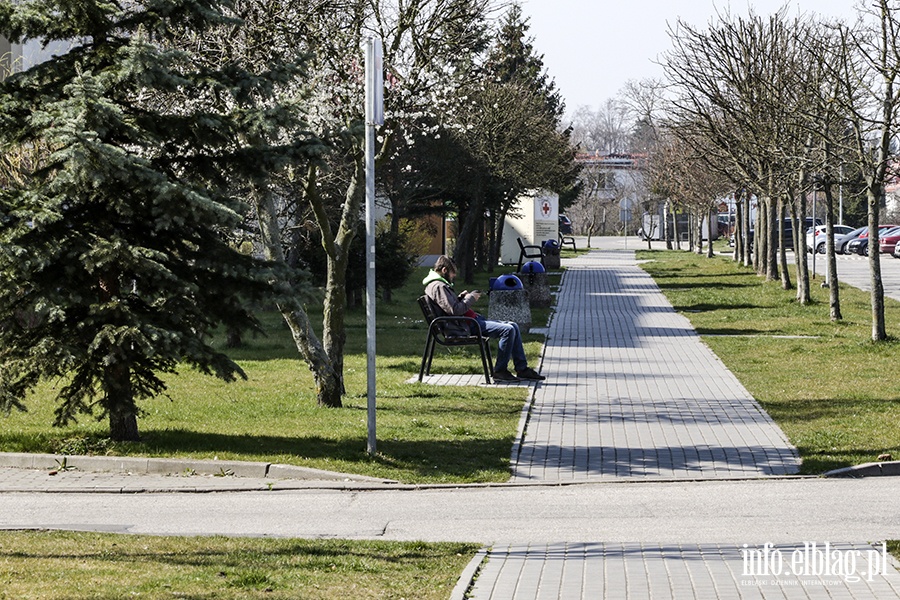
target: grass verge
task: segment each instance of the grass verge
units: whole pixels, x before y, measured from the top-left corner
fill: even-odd
[[[0,599],[112,599],[135,597],[154,599],[186,597],[195,599],[280,598],[330,599],[347,598],[388,598],[447,599],[461,572],[479,548],[474,544],[405,542],[195,537],[159,537],[71,532],[9,531],[0,533]]]
[[[794,290],[783,290],[778,282],[764,282],[753,272],[720,255],[710,259],[686,252],[668,251],[641,251],[637,257],[648,261],[641,266],[650,273],[674,307],[688,318],[706,342],[780,426],[799,451],[803,461],[801,473],[818,474],[828,470],[873,461],[886,452],[900,459],[900,380],[895,376],[900,345],[896,339],[877,344],[870,341],[870,295],[850,286],[840,286],[842,322],[830,322],[828,290],[813,285],[813,303],[803,307],[797,302]],[[900,303],[886,298],[886,323],[900,324]]]
[[[491,482],[508,480],[510,454],[527,387],[440,387],[406,382],[418,372],[427,331],[415,298],[422,293],[421,281],[428,269],[420,269],[403,289],[395,291],[393,301],[377,303],[377,456],[367,455],[365,307],[350,308],[346,322],[345,395],[343,409],[322,409],[316,405],[312,375],[298,355],[289,332],[276,312],[262,315],[266,335],[245,339],[245,347],[229,352],[247,372],[248,380],[228,384],[187,369],[168,379],[168,395],[142,402],[139,423],[142,439],[139,443],[109,443],[107,424],[86,416],[67,428],[52,428],[56,392],[63,382],[43,384],[27,401],[29,410],[0,419],[0,451],[75,454],[99,454],[203,459],[242,460],[290,464],[399,480],[403,482],[440,483]],[[481,373],[480,358],[471,347],[438,350],[431,370],[436,373]],[[525,344],[531,365],[536,362],[543,336],[525,335]],[[547,322],[550,309],[532,310],[532,321],[536,326]],[[488,289],[488,274],[482,274],[468,289]],[[309,308],[314,323],[321,323],[321,306]],[[478,308],[487,314],[486,299]]]

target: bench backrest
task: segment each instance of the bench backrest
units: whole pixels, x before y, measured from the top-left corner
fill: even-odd
[[[419,305],[427,324],[429,325],[433,322],[437,315],[431,303],[431,300],[425,295],[423,295],[418,298]]]

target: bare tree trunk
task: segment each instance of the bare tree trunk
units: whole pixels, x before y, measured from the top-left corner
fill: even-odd
[[[671,202],[667,200],[665,201],[663,213],[663,232],[667,250],[673,250],[672,235],[672,230],[669,226],[669,222],[671,207]]]
[[[134,401],[134,392],[130,377],[131,371],[128,360],[124,352],[118,351],[115,362],[102,366],[101,384],[103,393],[102,405],[107,412],[111,439],[115,441],[140,441],[137,420],[137,408]],[[114,272],[103,274],[98,283],[98,298],[101,303],[108,303],[120,295],[119,273]]]
[[[744,208],[742,217],[743,239],[742,245],[744,254],[743,258],[744,266],[750,268],[753,264],[753,257],[751,244],[749,242],[751,223],[751,200],[750,195],[745,189],[743,197]]]
[[[807,203],[805,193],[798,193],[792,190],[792,227],[795,232],[795,259],[798,283],[798,301],[802,304],[808,304],[811,300],[811,286],[808,265],[805,254],[805,232],[804,228]],[[806,173],[803,169],[798,176],[801,188],[806,178]]]
[[[744,209],[742,196],[736,193],[734,205],[733,221],[730,225],[731,234],[734,240],[735,250],[734,257],[735,262],[743,262],[744,254],[745,235],[744,228]]]
[[[781,224],[777,222],[778,208],[772,192],[774,186],[769,185],[769,195],[766,201],[767,224],[768,226],[765,232],[765,236],[767,240],[767,246],[765,256],[766,274],[766,281],[775,281],[778,277],[778,250],[779,246],[778,241],[780,237]]]
[[[714,253],[713,240],[714,236],[713,231],[715,225],[717,234],[718,230],[717,212],[715,209],[714,205],[711,204],[708,209],[708,236],[709,236],[707,248],[707,258],[714,258]]]
[[[697,238],[696,243],[697,241],[696,251],[698,255],[703,255],[703,216],[698,210],[695,220],[695,231]]]
[[[766,258],[769,236],[769,219],[767,198],[759,198],[757,205],[756,221],[753,245],[753,262],[756,266],[757,273],[761,276],[765,277],[768,262]]]
[[[759,198],[757,204],[757,210],[755,218],[755,232],[753,238],[753,247],[752,245],[753,258],[752,262],[755,266],[757,274],[761,276],[765,276],[765,263],[762,257],[762,249],[765,248],[767,236],[765,232],[768,220],[765,205],[765,199]]]
[[[130,369],[126,363],[117,363],[105,368],[103,376],[104,402],[107,407],[110,432],[110,438],[115,441],[140,441],[137,420],[137,409],[134,403],[132,385],[130,379]]]
[[[879,205],[880,197],[877,193],[878,184],[867,186],[869,255],[871,295],[872,325],[872,341],[882,341],[886,339],[886,331],[884,311],[884,292],[880,264],[879,239]]]
[[[486,217],[482,214],[478,220],[476,228],[476,242],[475,263],[479,268],[483,268],[487,260],[486,238],[485,229],[488,222]]]
[[[493,273],[500,260],[505,222],[508,208],[504,208],[498,211],[494,211],[495,221],[492,231],[492,239],[488,258],[487,273]]]
[[[679,234],[677,214],[674,204],[671,206],[672,211],[673,231],[673,235],[675,242],[675,249],[681,250],[680,234]]]
[[[842,315],[840,306],[839,285],[834,244],[834,205],[831,180],[826,179],[823,186],[826,202],[826,258],[829,288],[829,297],[830,315],[831,321],[837,321],[842,320]],[[813,252],[817,252],[816,251],[814,242]]]
[[[784,231],[784,223],[787,213],[787,208],[784,202],[784,194],[778,196],[778,228],[779,244],[778,255],[780,267],[780,276],[783,290],[788,290],[792,288],[792,284],[788,268],[786,247]],[[796,250],[796,229],[792,227],[794,239],[792,241]]]
[[[342,374],[335,369],[323,345],[315,334],[305,311],[298,304],[281,301],[276,306],[290,329],[296,347],[313,374],[318,404],[322,406],[341,406],[341,398],[343,391]],[[266,258],[278,264],[286,264],[280,241],[281,231],[274,202],[270,193],[265,189],[255,188],[251,194],[257,213]],[[289,282],[280,282],[284,297],[290,298]]]
[[[454,252],[454,259],[459,269],[458,277],[467,284],[474,282],[474,260],[477,241],[477,233],[483,210],[483,201],[479,194],[470,205],[462,217],[463,221],[459,226],[456,246]]]

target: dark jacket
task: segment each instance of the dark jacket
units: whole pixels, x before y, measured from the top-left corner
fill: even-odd
[[[475,300],[472,295],[466,295],[464,299],[459,297],[452,288],[452,284],[432,269],[422,282],[425,286],[425,294],[437,308],[438,316],[466,316]],[[470,335],[469,329],[461,324],[448,324],[444,329],[444,334],[450,336],[461,336]]]

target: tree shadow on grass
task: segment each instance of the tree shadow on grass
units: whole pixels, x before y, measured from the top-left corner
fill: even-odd
[[[684,312],[689,312],[693,313],[726,310],[755,309],[759,308],[759,306],[750,304],[726,304],[706,303],[687,304],[682,304],[674,305],[674,307],[677,311]]]
[[[273,456],[285,457],[287,463],[299,466],[311,466],[309,460],[335,462],[333,467],[316,463],[317,468],[341,471],[344,466],[360,465],[353,471],[382,477],[410,479],[405,473],[411,474],[413,479],[428,479],[443,478],[472,481],[482,478],[485,472],[508,472],[513,436],[498,438],[477,438],[468,434],[463,426],[458,428],[458,439],[426,439],[416,440],[382,439],[378,441],[378,456],[373,458],[366,453],[367,441],[365,436],[331,439],[319,436],[300,436],[244,435],[203,433],[187,430],[149,430],[144,433],[142,442],[132,447],[135,453],[150,454],[177,458],[192,454],[216,456],[228,456],[232,459],[260,462],[270,462]],[[383,470],[373,467],[373,463],[383,465]]]
[[[860,430],[867,431],[865,424],[866,420],[894,424],[900,409],[900,398],[846,399],[825,398],[777,403],[764,403],[764,408],[797,439],[795,443],[803,460],[801,474],[819,474],[832,470],[876,461],[879,455],[888,453],[900,459],[900,446],[896,434],[883,436],[886,446],[873,446],[871,437],[866,432],[860,438]],[[814,429],[803,429],[804,424],[815,423]]]
[[[709,289],[713,289],[717,290],[724,289],[739,289],[755,287],[751,284],[733,283],[722,282],[715,280],[702,283],[690,283],[681,281],[669,283],[657,283],[658,287],[663,291],[691,291]]]
[[[451,555],[462,553],[473,555],[480,545],[462,542],[426,543],[379,540],[361,541],[333,539],[284,539],[232,538],[225,544],[203,539],[196,542],[183,538],[173,542],[165,538],[136,536],[124,542],[120,539],[90,532],[17,531],[3,534],[5,538],[26,541],[17,545],[6,544],[0,550],[0,556],[9,560],[90,560],[116,565],[132,565],[137,562],[146,565],[169,565],[208,568],[212,564],[239,572],[249,566],[266,567],[290,559],[291,570],[330,571],[357,571],[359,561],[399,566],[443,559]],[[52,542],[53,537],[64,537],[65,541]]]
[[[801,401],[797,400],[793,401],[767,403],[766,409],[781,421],[788,422],[792,421],[801,423],[821,419],[842,419],[851,415],[855,418],[860,415],[870,414],[879,416],[894,415],[900,413],[900,398],[896,397],[890,398],[862,398],[846,399],[845,398],[817,398]]]
[[[783,332],[775,330],[764,330],[741,328],[743,329],[725,328],[711,328],[697,327],[696,331],[698,335],[705,336],[738,337],[761,336],[768,336],[783,335]]]

